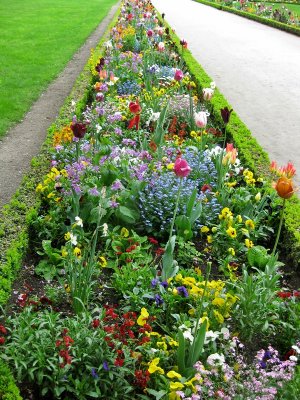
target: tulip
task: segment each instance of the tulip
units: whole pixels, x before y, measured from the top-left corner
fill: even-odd
[[[184,75],[182,71],[180,70],[176,70],[174,77],[174,80],[179,81],[181,81],[182,80]]]
[[[158,51],[163,52],[165,50],[165,46],[164,42],[159,42],[158,45]]]
[[[210,101],[213,95],[214,91],[213,89],[209,88],[204,88],[202,92],[203,95],[203,99],[206,101]]]
[[[71,125],[71,130],[72,130],[75,137],[79,139],[83,138],[85,134],[87,129],[86,125],[80,122],[73,122]]]
[[[153,36],[154,33],[152,29],[150,29],[147,31],[147,35],[149,38]]]
[[[176,175],[177,176],[181,178],[185,177],[189,175],[191,171],[191,169],[186,160],[185,160],[181,158],[177,158],[174,165],[174,171]]]
[[[134,125],[138,131],[139,128],[139,126],[140,118],[141,108],[138,102],[138,101],[134,102],[130,102],[129,107],[130,112],[136,115],[129,121],[128,129],[131,129]]]
[[[206,112],[202,111],[199,112],[194,114],[194,118],[196,126],[200,128],[205,128],[207,124],[207,117]]]
[[[230,116],[233,110],[229,110],[228,107],[226,107],[220,110],[222,119],[223,119],[224,124],[228,124],[229,122]]]
[[[180,43],[183,48],[187,48],[188,44],[187,43],[183,38],[181,41],[180,39]]]
[[[284,199],[288,199],[293,195],[294,191],[293,183],[292,180],[284,176],[281,176],[275,184],[275,188],[279,196]]]

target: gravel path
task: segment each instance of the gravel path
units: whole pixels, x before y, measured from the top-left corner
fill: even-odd
[[[84,67],[90,55],[90,50],[98,44],[108,25],[114,16],[118,8],[118,4],[112,7],[110,11],[80,49],[76,53],[61,74],[51,83],[47,89],[34,104],[21,123],[14,126],[0,143],[0,207],[9,202],[10,198],[14,194],[21,182],[23,176],[29,168],[31,159],[38,153],[46,137],[48,127],[50,126],[57,116],[64,101],[71,91],[76,79]]]
[[[206,6],[190,0],[153,0],[154,5],[160,13],[165,13],[165,18],[181,39],[185,39],[194,56],[216,83],[220,91],[227,99],[235,111],[251,131],[260,144],[268,153],[271,160],[275,160],[280,164],[285,164],[289,161],[293,162],[298,172],[295,182],[300,187],[300,38],[296,36],[241,17]]]

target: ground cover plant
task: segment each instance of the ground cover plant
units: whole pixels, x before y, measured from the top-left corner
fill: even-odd
[[[95,77],[92,97],[83,114],[74,115],[73,120],[53,135],[49,172],[37,187],[42,203],[39,214],[31,217],[31,248],[35,256],[35,274],[45,283],[35,292],[31,278],[18,290],[16,302],[6,309],[0,323],[1,359],[10,366],[25,396],[36,398],[62,398],[211,399],[264,399],[285,398],[287,392],[296,393],[297,377],[295,373],[299,351],[299,289],[284,282],[284,265],[278,256],[284,207],[295,191],[292,179],[296,171],[291,163],[285,166],[271,165],[275,190],[271,190],[264,177],[255,176],[239,159],[238,152],[227,131],[233,110],[226,108],[219,110],[223,124],[217,126],[210,116],[215,83],[199,92],[181,57],[188,45],[182,37],[180,53],[176,52],[168,30],[162,25],[149,1],[123,2],[119,19],[105,45],[107,51],[100,59],[92,53],[90,65]]]
[[[8,6],[6,2],[0,2],[0,12],[2,19],[0,42],[1,49],[0,60],[1,64],[0,75],[0,111],[1,115],[0,130],[0,137],[4,135],[8,128],[14,123],[20,120],[24,114],[43,91],[49,82],[55,78],[69,60],[73,54],[83,43],[107,13],[114,1],[106,0],[92,0],[88,2],[76,1],[36,1],[28,0],[22,1],[16,0]]]

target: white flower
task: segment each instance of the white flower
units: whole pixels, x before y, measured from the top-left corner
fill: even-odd
[[[70,234],[70,240],[73,245],[76,246],[78,242],[77,241],[77,236],[71,233]]]
[[[223,365],[225,362],[225,358],[223,354],[214,353],[214,354],[209,355],[207,359],[207,363],[212,366]]]
[[[214,341],[219,337],[220,333],[221,332],[215,331],[215,332],[210,330],[206,332],[205,340],[205,344],[207,344]]]
[[[229,339],[230,335],[230,333],[228,329],[229,328],[223,327],[221,330],[221,334],[223,334],[224,339]]]
[[[108,236],[108,225],[109,224],[105,223],[102,225],[103,229],[103,236]]]
[[[102,128],[98,123],[96,126],[96,132],[99,133],[102,129]]]
[[[216,84],[213,80],[210,84],[210,87],[213,91],[216,87]]]
[[[289,357],[290,362],[291,361],[293,361],[297,362],[298,360],[298,358],[297,357],[292,355],[292,356]]]
[[[293,345],[292,347],[299,355],[300,353],[300,349],[297,345]]]
[[[107,50],[111,50],[113,47],[112,43],[110,40],[106,42],[105,41],[104,46],[105,46]]]
[[[76,216],[75,219],[75,225],[82,227],[83,227],[83,223],[82,219],[78,216]]]

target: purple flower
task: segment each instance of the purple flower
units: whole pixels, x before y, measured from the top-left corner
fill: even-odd
[[[97,188],[95,187],[89,190],[89,194],[92,196],[99,196],[100,194]]]
[[[162,305],[164,301],[163,301],[162,297],[158,294],[155,294],[154,299],[157,306]]]
[[[92,367],[91,374],[94,379],[98,379],[99,377],[97,373],[96,374],[96,370],[97,369],[93,368]]]
[[[109,366],[107,361],[104,361],[103,364],[103,368],[105,371],[109,371]]]
[[[168,286],[168,282],[167,281],[163,281],[159,284],[164,287],[165,290]]]
[[[115,180],[111,186],[111,189],[114,190],[118,190],[122,188],[122,185],[120,181],[118,180],[116,180],[116,182]]]
[[[155,278],[151,280],[151,287],[154,288],[156,287],[159,281],[159,280]]]
[[[122,134],[122,129],[118,127],[116,127],[115,130],[115,134],[121,136]]]
[[[188,293],[187,289],[183,286],[179,286],[178,288],[177,286],[177,290],[179,294],[183,295],[183,297],[188,297]]]
[[[111,200],[110,203],[110,207],[115,208],[117,208],[119,205],[119,203],[114,200]]]

